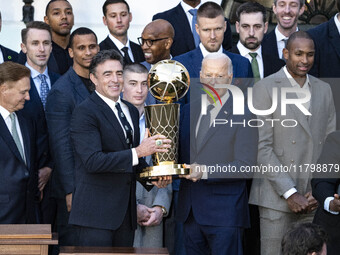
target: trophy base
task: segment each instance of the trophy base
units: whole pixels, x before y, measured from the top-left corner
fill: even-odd
[[[160,165],[156,166],[152,166],[145,168],[141,174],[140,172],[140,178],[155,179],[154,177],[170,175],[185,175],[190,174],[190,168],[184,168],[184,164],[175,164],[172,162],[162,162]]]

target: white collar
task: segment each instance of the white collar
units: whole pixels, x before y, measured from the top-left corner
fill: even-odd
[[[121,51],[123,47],[128,47],[130,50],[130,43],[129,38],[127,38],[127,42],[126,45],[125,45],[116,38],[113,35],[109,34],[109,37],[120,51]]]
[[[295,80],[288,71],[286,66],[284,66],[283,69],[292,86],[295,87],[297,87],[307,89],[310,85],[309,79],[309,75],[307,73],[306,76],[306,80],[303,86],[301,87]]]
[[[120,96],[119,96],[117,101],[111,100],[113,99],[108,98],[101,94],[97,91],[95,89],[95,91],[100,98],[112,109],[116,109],[115,107],[116,103],[120,103],[118,104],[122,105],[121,99]]]
[[[211,53],[212,52],[207,51],[203,45],[204,44],[200,43],[199,46],[201,50],[203,57],[203,58],[207,56],[207,55]],[[222,44],[217,52],[219,53],[223,53],[222,46]]]
[[[278,29],[278,24],[275,29],[275,33],[277,41],[278,42],[283,40],[284,39],[288,39],[288,37],[284,36]],[[298,27],[296,27],[296,31],[298,31]]]
[[[2,106],[0,104],[0,113],[3,119],[6,120],[10,114],[10,112]]]
[[[338,13],[334,16],[334,18],[335,24],[340,35],[340,22],[338,18],[340,14],[340,12]]]
[[[187,4],[183,1],[180,2],[180,3],[185,13],[189,12],[189,10],[194,9],[198,9],[201,5],[203,3],[201,3],[197,6],[194,8],[191,6]]]
[[[249,54],[249,52],[253,53],[257,53],[257,57],[258,55],[261,59],[262,57],[262,46],[258,47],[258,49],[254,51],[247,48],[239,41],[238,40],[237,47],[240,53],[240,55],[244,57]]]
[[[26,61],[25,66],[30,69],[31,73],[32,80],[33,79],[34,79],[40,75],[41,73],[39,72],[28,64],[28,61],[27,63]],[[46,78],[50,77],[48,75],[48,68],[47,65],[43,73],[42,74],[43,74],[47,77]]]

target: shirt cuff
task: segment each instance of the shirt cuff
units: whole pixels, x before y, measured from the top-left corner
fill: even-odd
[[[203,171],[203,175],[202,175],[201,179],[205,180],[208,179],[208,172],[207,171]]]
[[[290,189],[283,194],[283,196],[286,200],[287,199],[292,195],[297,192],[297,189],[296,188],[292,188]]]
[[[137,153],[135,148],[130,149],[132,150],[132,158],[133,162],[132,160],[132,165],[135,166],[139,164],[139,161]]]
[[[338,213],[340,212],[335,212],[330,210],[329,207],[331,201],[334,200],[334,197],[327,197],[324,202],[324,210],[325,210],[330,213],[336,215],[340,214]]]

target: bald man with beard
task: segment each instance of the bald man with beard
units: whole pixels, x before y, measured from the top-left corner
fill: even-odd
[[[142,48],[146,61],[142,63],[149,71],[153,65],[162,60],[171,59],[170,50],[172,45],[175,32],[172,26],[168,21],[162,19],[158,19],[153,21],[146,25],[142,33],[142,36],[137,39]]]

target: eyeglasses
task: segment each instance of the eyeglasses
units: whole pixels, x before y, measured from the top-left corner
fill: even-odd
[[[138,39],[138,44],[139,42],[140,46],[143,46],[145,42],[147,46],[150,47],[152,46],[154,42],[160,41],[166,39],[168,39],[168,37],[166,38],[152,39],[154,40],[150,39],[143,39],[142,37],[138,37],[140,38],[136,38]]]

